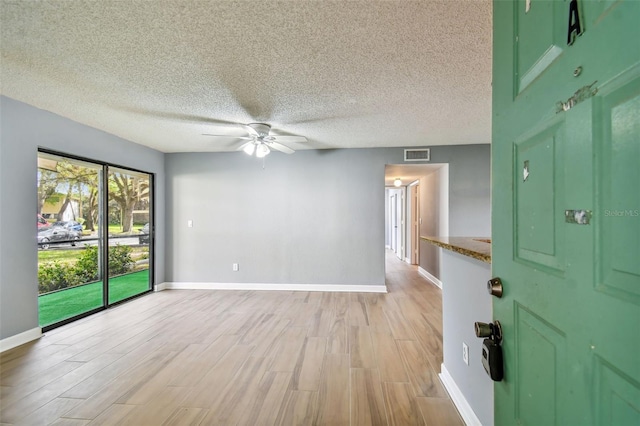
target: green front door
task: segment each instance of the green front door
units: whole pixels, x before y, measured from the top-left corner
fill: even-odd
[[[492,149],[493,275],[502,278],[505,293],[501,299],[494,298],[493,316],[502,323],[505,379],[495,384],[495,425],[640,425],[640,1],[494,0],[493,138]]]

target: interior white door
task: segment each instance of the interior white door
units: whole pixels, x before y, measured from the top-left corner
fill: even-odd
[[[399,189],[396,195],[396,204],[395,202],[396,210],[396,215],[395,213],[396,221],[395,225],[396,241],[396,250],[395,252],[398,258],[402,260],[403,254],[403,237],[402,239],[403,223],[402,219],[403,217],[403,198],[402,193]]]
[[[390,198],[390,219],[391,249],[393,252],[397,252],[397,206],[396,208],[397,200],[397,194],[392,194]]]

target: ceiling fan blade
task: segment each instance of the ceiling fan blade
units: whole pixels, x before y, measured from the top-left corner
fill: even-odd
[[[273,142],[266,142],[269,147],[287,154],[293,154],[295,151],[281,144],[271,141]]]
[[[133,106],[115,106],[114,104],[113,108],[130,113],[163,119],[164,120],[179,121],[193,123],[203,123],[235,127],[245,127],[242,125],[235,121],[231,121],[227,120],[214,118],[209,116],[202,116],[194,114],[189,114],[176,112],[156,110]]]
[[[257,136],[255,137],[259,136],[258,132],[252,127],[248,125],[244,125],[243,127],[247,130],[247,132],[251,134],[252,135]]]
[[[254,139],[253,137],[238,136],[230,135],[210,134],[201,134],[204,136],[220,137],[225,138],[229,138],[243,140],[248,140],[250,141]]]
[[[292,143],[303,143],[308,141],[306,137],[302,136],[283,136],[270,135],[269,140],[277,142]]]

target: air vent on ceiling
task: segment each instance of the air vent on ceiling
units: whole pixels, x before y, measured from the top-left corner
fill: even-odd
[[[404,162],[415,161],[430,161],[430,149],[404,149]]]

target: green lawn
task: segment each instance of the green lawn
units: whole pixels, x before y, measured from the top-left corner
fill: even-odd
[[[123,230],[122,225],[114,225],[112,224],[108,226],[110,236],[111,235],[115,235],[122,234]],[[126,235],[131,234],[137,235],[144,225],[145,224],[134,224],[131,231]]]
[[[71,248],[73,249],[42,250],[38,250],[38,260],[40,265],[45,262],[58,261],[62,263],[75,263],[81,255],[83,251],[83,248]],[[131,256],[134,261],[146,258],[149,256],[149,248],[147,244],[143,246],[132,246],[132,251]]]
[[[39,323],[41,327],[52,324],[102,306],[102,282],[97,282],[39,296]],[[149,289],[149,269],[109,279],[109,294],[110,304],[143,292]]]
[[[72,263],[76,262],[82,251],[78,249],[69,249],[67,250],[38,250],[38,257],[39,263],[54,261],[59,261],[63,263]]]

